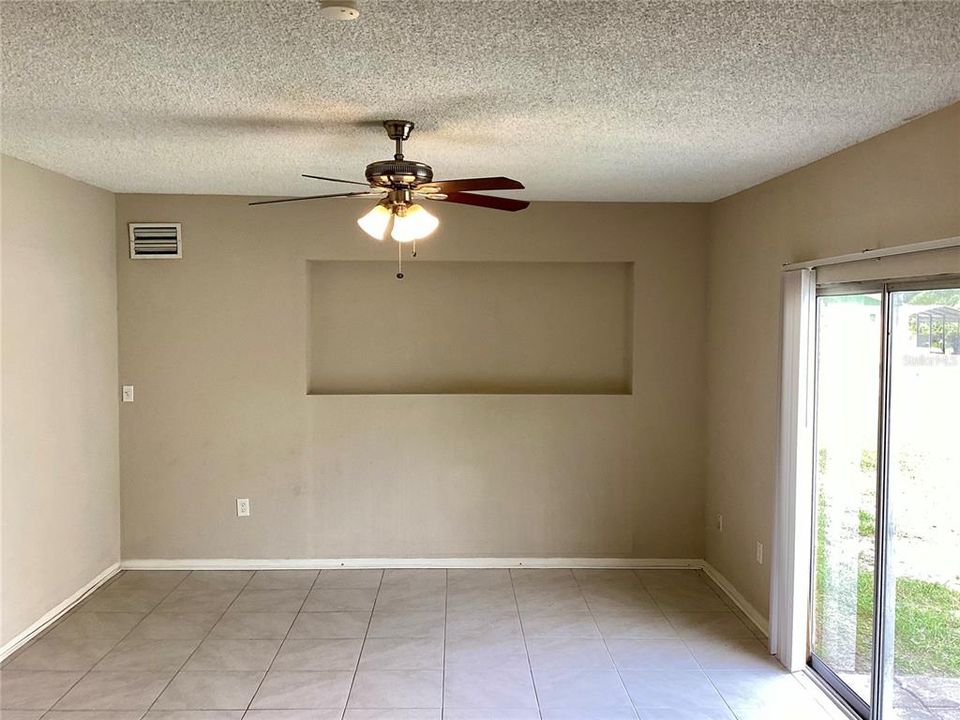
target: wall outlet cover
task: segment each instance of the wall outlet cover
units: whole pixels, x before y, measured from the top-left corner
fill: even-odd
[[[250,503],[249,499],[243,498],[236,498],[237,512],[237,517],[246,517],[250,515]]]

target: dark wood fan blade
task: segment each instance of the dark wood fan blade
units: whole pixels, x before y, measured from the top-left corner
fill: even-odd
[[[452,192],[443,197],[436,197],[424,196],[428,199],[443,202],[447,202],[472,205],[482,207],[513,212],[525,209],[531,204],[527,201],[463,192]]]
[[[306,200],[343,197],[380,197],[383,193],[367,192],[353,192],[349,193],[332,194],[289,198],[273,200],[251,202],[247,205],[260,205],[282,203]]]
[[[310,174],[302,174],[302,177],[308,178],[328,181],[341,183],[358,185],[363,186],[369,186],[368,183],[347,180],[314,175]]]
[[[432,181],[424,185],[432,188],[437,186],[436,192],[449,194],[454,192],[491,190],[524,189],[524,185],[518,181],[504,177],[486,177],[482,178],[473,178]]]

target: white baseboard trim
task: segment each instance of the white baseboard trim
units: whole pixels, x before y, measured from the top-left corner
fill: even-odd
[[[561,557],[446,557],[442,558],[344,558],[298,559],[131,559],[120,561],[123,570],[215,570],[375,568],[514,568],[520,567],[541,568],[623,568],[700,569],[704,562],[699,559],[654,558],[650,559],[620,558]]]
[[[113,563],[76,592],[60,603],[23,631],[6,643],[0,649],[0,661],[4,660],[14,652],[52,625],[64,614],[115,575],[121,570],[121,563]]]
[[[36,622],[0,648],[0,662],[49,626],[65,613],[121,570],[234,570],[289,569],[376,568],[594,568],[665,569],[700,569],[718,586],[764,637],[768,636],[769,620],[753,607],[731,582],[707,561],[696,558],[612,558],[566,557],[449,557],[445,558],[327,558],[305,559],[255,559],[235,558],[213,559],[126,559],[107,568],[82,588],[47,613]]]
[[[293,558],[289,559],[243,558],[127,559],[121,561],[119,568],[125,570],[244,570],[361,568],[419,568],[432,569],[455,568],[587,568],[670,569],[700,569],[711,579],[765,638],[769,632],[769,621],[747,601],[731,582],[707,561],[697,558],[603,558],[581,557],[455,557],[433,558],[362,558]],[[58,614],[117,571],[117,567],[113,566],[70,601],[64,603]]]
[[[765,637],[769,637],[769,620],[753,607],[728,579],[708,562],[704,560],[701,563],[701,567],[704,572],[728,597],[734,604],[750,621],[759,632]]]

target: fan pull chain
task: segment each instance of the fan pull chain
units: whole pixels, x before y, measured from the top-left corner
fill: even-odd
[[[398,242],[397,244],[398,250],[398,271],[396,275],[397,279],[403,279],[404,275],[402,271],[402,244]]]
[[[417,256],[417,250],[416,239],[414,239],[412,245],[412,252],[411,257],[416,258]]]

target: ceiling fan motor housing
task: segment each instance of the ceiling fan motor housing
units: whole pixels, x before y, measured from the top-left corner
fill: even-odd
[[[420,213],[421,208],[413,201],[419,198],[478,206],[513,212],[527,207],[529,202],[507,198],[477,194],[468,191],[482,190],[523,189],[521,182],[504,177],[470,178],[433,182],[433,169],[427,164],[405,159],[403,152],[403,142],[408,139],[415,126],[412,121],[393,119],[382,122],[387,135],[395,144],[394,159],[377,161],[365,166],[365,176],[372,192],[356,192],[252,202],[251,205],[270,204],[331,197],[374,196],[384,193],[378,205],[359,221],[364,230],[378,239],[382,239],[383,209],[400,218],[405,217],[407,210],[416,210],[419,216],[436,221],[429,213]],[[356,185],[363,185],[354,181],[311,175],[303,175],[310,178]]]
[[[365,174],[367,181],[372,185],[385,188],[405,188],[430,182],[433,178],[433,172],[430,166],[420,162],[394,159],[374,162],[366,167]]]

